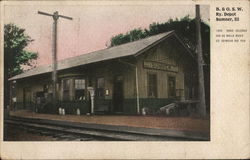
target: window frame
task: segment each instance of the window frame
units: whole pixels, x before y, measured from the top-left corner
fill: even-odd
[[[158,80],[157,73],[153,72],[148,72],[147,75],[147,90],[148,88],[147,94],[149,98],[158,98]],[[150,84],[150,76],[155,76],[155,84],[151,85],[153,84]],[[150,96],[150,91],[152,88],[150,87],[154,87],[153,92],[155,92],[155,96],[151,95]]]
[[[176,88],[176,76],[170,75],[169,75],[167,77],[167,86],[168,98],[176,98],[177,96],[177,94],[176,91],[177,93]],[[174,95],[170,95],[170,93],[169,82],[170,78],[174,78]]]
[[[86,98],[87,94],[86,95],[87,91],[86,93],[87,90],[86,79],[85,77],[74,77],[73,80],[73,94],[74,92],[73,100],[78,101],[82,101],[78,99],[76,99],[76,92],[80,90],[83,90],[84,96],[83,94],[83,99],[81,100],[86,100],[87,96]],[[76,80],[84,80],[84,88],[83,89],[81,88],[82,89],[77,89],[76,86]]]

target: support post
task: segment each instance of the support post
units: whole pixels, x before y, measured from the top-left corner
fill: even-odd
[[[57,101],[57,21],[59,17],[58,16],[58,12],[56,12],[58,11],[54,12],[53,18],[54,22],[53,23],[53,45],[52,49],[53,69],[52,77],[53,85],[53,92],[52,90],[53,96],[53,106],[55,106]]]
[[[139,99],[139,92],[138,79],[138,71],[137,66],[135,66],[136,78],[136,89],[137,103],[137,113],[140,114],[140,107],[139,102],[140,104]]]
[[[93,116],[94,112],[94,101],[95,91],[93,87],[87,87],[88,92],[89,90],[91,101],[91,113]]]
[[[94,96],[91,96],[91,113],[93,116],[94,112]]]
[[[202,55],[202,42],[201,35],[200,12],[200,6],[198,5],[196,5],[196,26],[197,44],[197,49],[198,67],[198,73],[199,93],[199,112],[202,117],[205,117],[206,115],[206,110],[205,95],[204,78],[203,65],[204,63]]]
[[[38,14],[40,14],[52,17],[53,19],[53,34],[52,51],[52,65],[53,69],[52,74],[52,83],[53,90],[52,88],[53,100],[53,106],[55,107],[57,100],[57,24],[59,17],[67,19],[72,20],[73,18],[61,15],[58,14],[58,11],[57,11],[52,14],[47,13],[39,11],[38,10]]]
[[[119,62],[123,63],[135,68],[135,72],[136,82],[136,94],[137,108],[137,113],[139,116],[140,112],[140,107],[139,94],[139,90],[138,75],[138,69],[136,65],[135,64],[131,64],[131,63],[123,61],[119,59]]]

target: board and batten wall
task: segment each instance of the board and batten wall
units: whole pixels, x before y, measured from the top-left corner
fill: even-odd
[[[188,75],[191,71],[193,65],[191,61],[192,61],[189,54],[186,50],[180,43],[177,39],[171,38],[164,41],[139,56],[137,61],[139,84],[139,88],[140,98],[148,98],[148,74],[157,74],[157,98],[170,98],[168,94],[168,77],[176,77],[176,90],[185,90],[184,73]],[[145,66],[145,62],[159,63],[168,65],[175,66],[174,68],[169,70],[146,67]],[[175,71],[177,67],[177,72]],[[183,96],[185,96],[184,94],[183,92]]]

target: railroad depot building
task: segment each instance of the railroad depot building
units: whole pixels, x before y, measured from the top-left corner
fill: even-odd
[[[146,107],[156,111],[161,107],[177,100],[187,100],[196,98],[197,94],[197,65],[195,59],[191,53],[174,31],[171,31],[121,45],[66,59],[58,62],[58,67],[57,71],[58,79],[57,88],[58,102],[56,107],[51,106],[52,98],[52,82],[51,77],[52,69],[51,65],[37,67],[9,79],[12,83],[12,98],[16,102],[11,104],[14,109],[29,109],[34,111],[50,113],[58,113],[58,107],[65,108],[66,114],[75,114],[77,107],[83,115],[90,112],[90,95],[88,91],[88,87],[93,87],[95,92],[94,107],[95,113],[108,113],[113,114],[117,113],[128,114],[137,114],[141,112],[142,108]]]

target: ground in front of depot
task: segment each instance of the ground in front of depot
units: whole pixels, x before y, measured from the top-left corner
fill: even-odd
[[[91,116],[85,115],[65,115],[45,114],[35,113],[30,111],[22,110],[13,112],[9,112],[11,116],[18,116],[28,118],[39,118],[44,119],[57,120],[75,122],[84,123],[99,124],[112,125],[123,126],[140,127],[147,128],[164,129],[184,131],[188,131],[201,132],[209,133],[210,131],[210,119],[208,118],[183,117],[178,117],[156,116],[148,116],[136,115],[132,116],[128,115],[95,115]]]

